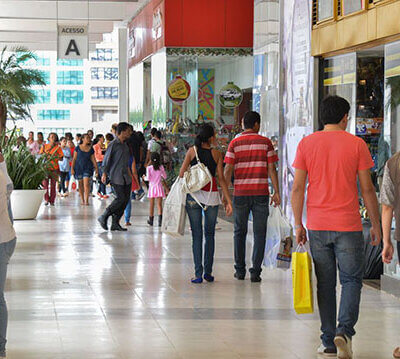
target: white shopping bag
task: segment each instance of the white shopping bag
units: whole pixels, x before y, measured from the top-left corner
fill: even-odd
[[[162,226],[161,228],[162,232],[171,235],[184,235],[186,219],[186,211],[185,209],[186,195],[183,190],[183,182],[179,177],[173,184],[166,200],[165,201],[163,211]]]
[[[293,241],[292,228],[289,221],[283,213],[280,207],[276,207],[270,206],[270,214],[268,219],[267,232],[267,237],[264,261],[264,266],[271,268],[289,269],[290,267],[292,255],[292,249]]]

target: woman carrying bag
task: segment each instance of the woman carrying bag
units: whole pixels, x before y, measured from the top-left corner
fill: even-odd
[[[227,216],[232,215],[232,203],[227,184],[224,178],[223,169],[223,154],[212,146],[216,146],[216,135],[214,127],[208,124],[204,124],[200,129],[195,141],[195,146],[191,147],[187,153],[179,174],[180,178],[185,178],[185,172],[190,171],[190,166],[195,166],[199,161],[206,166],[212,177],[210,183],[201,189],[195,192],[187,194],[186,207],[190,222],[193,242],[192,246],[195,269],[195,276],[190,282],[197,284],[203,282],[203,273],[205,281],[213,282],[212,270],[215,246],[215,230],[219,205],[222,203],[219,195],[216,177],[217,176],[224,195],[224,205]],[[203,265],[203,233],[204,231],[205,243],[204,266]],[[204,229],[203,226],[203,212],[204,214]]]

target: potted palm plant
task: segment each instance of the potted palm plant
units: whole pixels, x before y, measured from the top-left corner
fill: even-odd
[[[54,159],[52,156],[36,156],[32,155],[26,145],[18,142],[18,135],[14,129],[7,140],[4,132],[0,137],[0,144],[7,166],[8,173],[14,185],[14,190],[11,196],[11,205],[13,212],[14,219],[35,219],[43,199],[44,191],[41,187],[43,180],[48,177],[52,167],[51,164]]]
[[[7,47],[4,47],[0,55],[0,134],[4,132],[6,128],[6,123],[7,119],[16,120],[26,119],[30,118],[30,107],[35,101],[35,95],[31,88],[35,85],[45,86],[45,83],[42,71],[28,68],[24,66],[29,60],[36,60],[35,54],[23,48],[16,48],[10,51],[7,50]]]

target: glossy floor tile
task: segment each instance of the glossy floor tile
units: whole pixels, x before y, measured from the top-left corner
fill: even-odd
[[[76,195],[66,199],[58,199],[56,207],[43,207],[36,221],[17,221],[18,246],[10,264],[6,295],[9,309],[8,357],[12,359],[40,358],[45,359],[93,359],[136,358],[142,359],[207,358],[299,358],[304,359],[317,358],[316,349],[319,344],[319,325],[318,314],[297,316],[292,309],[291,272],[264,270],[262,284],[233,280],[232,225],[220,219],[218,225],[214,273],[217,282],[194,285],[189,282],[193,272],[190,233],[180,240],[161,234],[158,227],[151,228],[146,224],[147,202],[133,202],[132,226],[127,233],[106,233],[97,225],[96,218],[107,204],[94,198],[91,207],[79,207]],[[363,291],[361,315],[354,344],[357,359],[391,358],[392,347],[400,343],[398,320],[400,316],[400,302],[395,298],[373,289],[365,287]]]

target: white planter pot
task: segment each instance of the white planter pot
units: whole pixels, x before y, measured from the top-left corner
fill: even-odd
[[[35,219],[37,215],[44,196],[45,190],[14,190],[11,195],[11,205],[13,216],[15,220],[22,220]]]

